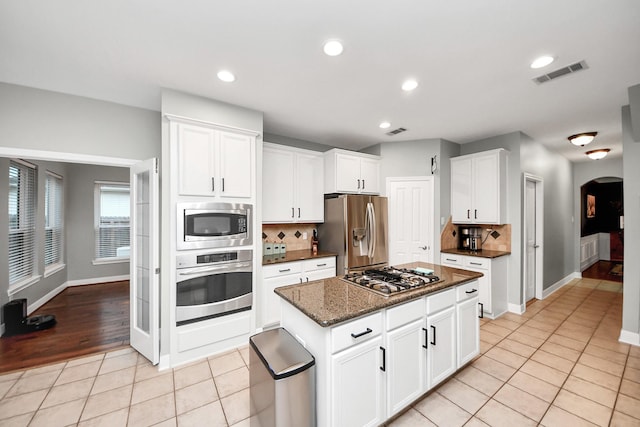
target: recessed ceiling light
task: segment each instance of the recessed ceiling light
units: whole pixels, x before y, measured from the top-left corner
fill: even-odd
[[[343,51],[344,50],[343,46],[341,42],[337,40],[328,40],[324,45],[323,49],[325,53],[329,56],[336,56],[340,55]]]
[[[571,143],[577,146],[583,146],[592,142],[595,137],[597,134],[597,132],[583,132],[585,133],[581,133],[569,136],[568,139]]]
[[[607,149],[602,149],[592,150],[585,153],[588,157],[594,160],[598,160],[603,158],[606,157],[610,150],[609,148],[605,148]]]
[[[391,126],[390,122],[388,122],[384,121],[379,124],[379,127],[382,129],[386,129],[390,127]]]
[[[222,81],[227,82],[231,82],[235,81],[235,75],[229,71],[227,70],[222,70],[217,73],[217,77]]]
[[[536,59],[531,63],[530,67],[533,69],[537,69],[542,68],[550,64],[555,60],[552,56],[541,56]]]
[[[407,91],[411,91],[418,87],[418,83],[416,80],[410,79],[408,80],[406,80],[402,85],[402,90]]]

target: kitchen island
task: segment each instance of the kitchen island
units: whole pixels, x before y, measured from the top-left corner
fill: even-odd
[[[345,281],[338,277],[278,288],[274,291],[282,298],[282,325],[316,357],[316,409],[318,426],[347,426],[378,425],[397,414],[476,356],[479,351],[478,279],[481,273],[425,263],[412,263],[401,266],[408,269],[423,268],[431,269],[442,281],[389,296],[382,296],[366,288]]]

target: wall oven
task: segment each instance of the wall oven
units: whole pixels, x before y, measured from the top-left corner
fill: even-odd
[[[253,244],[252,227],[252,205],[233,203],[206,203],[177,203],[177,250],[184,250],[244,246]]]
[[[203,252],[179,254],[177,258],[176,273],[176,322],[177,326],[211,318],[251,309],[252,303],[252,250],[234,250],[214,253]]]

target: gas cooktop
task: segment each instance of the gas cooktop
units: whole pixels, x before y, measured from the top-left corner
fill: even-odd
[[[412,269],[392,267],[385,267],[380,269],[374,269],[352,272],[347,274],[342,278],[347,282],[364,287],[383,296],[388,296],[412,290],[442,281],[439,277],[432,274],[420,272]]]

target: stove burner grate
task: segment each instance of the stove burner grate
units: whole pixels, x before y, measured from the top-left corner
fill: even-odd
[[[387,267],[380,269],[372,269],[349,273],[343,277],[343,280],[353,284],[361,286],[384,296],[388,296],[402,292],[412,290],[442,281],[439,277],[434,275],[405,268]]]

